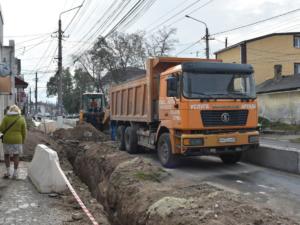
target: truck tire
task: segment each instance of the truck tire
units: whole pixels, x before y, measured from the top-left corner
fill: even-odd
[[[173,154],[172,152],[172,148],[170,140],[170,136],[169,133],[163,133],[159,138],[157,149],[158,157],[162,165],[167,168],[174,168],[177,166],[178,162],[178,156]]]
[[[239,161],[240,161],[242,154],[241,152],[235,152],[237,153],[232,153],[228,154],[220,155],[221,161],[222,159],[223,163],[228,164],[234,164],[238,162]]]
[[[125,131],[126,127],[124,125],[120,125],[119,127],[118,125],[117,132],[117,139],[119,142],[119,150],[124,151],[125,149]]]
[[[125,141],[125,147],[126,151],[130,154],[134,154],[137,153],[138,149],[138,140],[137,136],[136,129],[130,126],[126,128],[124,137]]]

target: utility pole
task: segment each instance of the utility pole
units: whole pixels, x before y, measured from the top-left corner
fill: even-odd
[[[35,82],[35,114],[37,114],[37,105],[38,93],[38,89],[37,85],[38,81],[37,73],[36,71]]]
[[[207,25],[206,27],[206,33],[205,37],[206,47],[206,58],[209,59],[210,52],[209,43],[209,33]]]
[[[62,88],[63,84],[62,83],[62,33],[61,20],[59,17],[58,26],[58,115],[61,116],[63,111],[62,108],[63,104],[62,99]]]
[[[185,15],[185,17],[192,19],[205,25],[205,37],[204,37],[206,44],[205,53],[206,51],[206,58],[209,59],[210,53],[209,40],[211,40],[210,37],[208,27],[206,23],[202,21],[188,15]]]
[[[84,0],[81,5],[78,6],[62,12],[59,14],[58,27],[58,78],[59,76],[58,83],[58,115],[61,116],[62,116],[63,112],[63,99],[62,97],[63,93],[63,89],[62,68],[62,40],[63,36],[62,25],[61,16],[66,13],[76,9],[80,9],[83,5],[85,1],[86,0]]]

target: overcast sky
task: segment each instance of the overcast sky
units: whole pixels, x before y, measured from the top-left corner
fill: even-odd
[[[131,32],[144,29],[149,35],[164,26],[177,28],[176,38],[180,41],[173,52],[174,56],[180,52],[179,56],[185,56],[194,57],[199,50],[199,56],[205,57],[204,40],[183,52],[184,49],[203,37],[205,27],[200,23],[183,17],[188,14],[207,23],[211,34],[274,16],[300,7],[300,0],[174,0],[156,0],[152,6],[135,21],[120,31]],[[11,38],[16,41],[16,56],[22,60],[22,71],[32,90],[34,86],[34,71],[38,70],[39,84],[39,100],[55,102],[55,98],[47,99],[46,94],[46,82],[53,74],[57,67],[57,62],[53,57],[56,51],[57,41],[53,32],[57,31],[59,13],[81,4],[83,0],[0,0],[4,22],[4,40],[6,45]],[[74,21],[64,33],[69,36],[63,43],[64,66],[72,66],[71,55],[82,51],[91,45],[95,38],[88,39],[100,25],[104,21],[102,17],[114,0],[86,0]],[[224,41],[227,36],[230,45],[251,38],[274,32],[300,31],[300,11],[297,12],[254,26],[223,34],[214,36],[210,43],[212,53],[224,47]],[[62,15],[63,30],[70,21],[76,12],[76,10]],[[105,34],[113,25],[100,33]],[[117,5],[124,0],[116,0]],[[132,0],[133,4],[137,0]]]

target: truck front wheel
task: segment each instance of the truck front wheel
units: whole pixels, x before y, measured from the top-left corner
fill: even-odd
[[[220,155],[221,161],[222,159],[223,163],[228,164],[234,164],[238,162],[239,161],[240,161],[242,154],[241,152],[235,152],[237,153],[232,153],[228,154]]]
[[[126,128],[125,133],[125,147],[126,151],[130,154],[134,154],[137,153],[138,149],[138,142],[137,138],[136,129],[130,126]]]
[[[159,159],[162,165],[167,168],[175,168],[178,162],[178,156],[174,155],[172,152],[172,148],[170,140],[170,136],[169,133],[163,133],[159,138],[158,144],[158,148],[157,150]]]
[[[117,131],[117,139],[119,142],[119,150],[120,150],[124,151],[125,149],[125,137],[124,139],[125,132],[125,128],[127,128],[123,125],[119,125],[121,126],[118,126]]]

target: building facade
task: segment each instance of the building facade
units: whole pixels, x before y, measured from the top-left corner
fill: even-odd
[[[21,71],[21,61],[15,57],[15,42],[12,40],[9,41],[9,45],[5,46],[3,43],[3,27],[4,25],[1,7],[0,5],[0,123],[4,116],[4,110],[7,106],[22,102],[25,99],[24,94],[25,94],[24,89],[28,85],[20,75]],[[0,145],[0,159],[3,159],[3,153],[2,142]],[[20,85],[16,85],[16,81],[18,84]]]
[[[289,75],[300,75],[300,32],[292,32],[290,33],[276,33],[270,34],[255,38],[243,41],[234,45],[228,47],[215,52],[216,58],[224,61],[222,62],[235,63],[245,63],[252,64],[254,68],[255,72],[255,79],[257,84],[260,84],[266,80],[273,78],[273,74],[274,66],[278,64],[282,65],[282,74]]]
[[[259,85],[258,85],[256,90],[257,92],[260,112],[260,116],[268,119],[274,122],[281,122],[291,124],[300,124],[300,76],[283,76],[281,73],[281,65],[276,65],[274,68],[274,77],[265,81]]]

